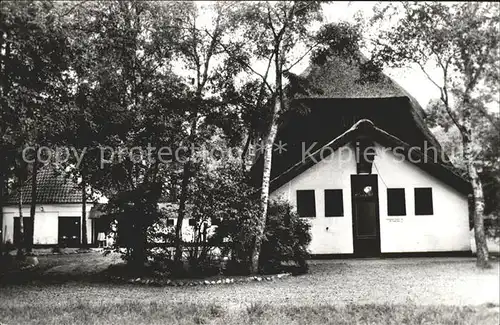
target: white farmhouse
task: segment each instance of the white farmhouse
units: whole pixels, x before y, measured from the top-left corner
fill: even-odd
[[[309,221],[312,227],[312,241],[309,248],[312,254],[367,256],[381,256],[385,254],[446,253],[471,254],[468,202],[469,183],[458,174],[424,123],[425,112],[412,97],[385,75],[379,82],[358,83],[359,72],[355,67],[339,59],[333,59],[321,67],[313,66],[304,74],[311,84],[322,91],[316,96],[295,100],[279,128],[271,169],[270,199],[285,199],[295,206],[299,215]],[[257,186],[262,174],[262,157],[258,157],[252,171]],[[293,110],[294,105],[303,109]]]

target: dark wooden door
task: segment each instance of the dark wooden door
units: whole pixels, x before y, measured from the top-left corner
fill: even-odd
[[[58,242],[60,246],[67,247],[78,247],[81,243],[80,239],[81,229],[81,222],[80,217],[59,217],[58,238]]]
[[[351,175],[351,189],[352,201],[353,223],[353,233],[354,255],[361,257],[371,257],[380,255],[380,234],[379,217],[378,188],[377,175]]]

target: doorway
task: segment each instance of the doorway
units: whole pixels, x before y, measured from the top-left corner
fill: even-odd
[[[378,182],[377,175],[351,175],[352,214],[353,218],[353,237],[354,255],[360,257],[375,257],[380,256],[380,231],[379,214],[378,191]]]
[[[58,217],[59,224],[58,231],[58,243],[63,247],[79,247],[81,243],[81,222],[80,217]]]

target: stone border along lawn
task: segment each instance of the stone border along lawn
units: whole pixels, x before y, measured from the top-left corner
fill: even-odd
[[[102,251],[91,248],[90,249],[66,248],[61,248],[60,252],[55,252],[51,249],[35,249],[30,253],[26,253],[26,256],[38,257],[51,256],[69,255],[80,254],[98,253],[102,253]],[[15,256],[18,249],[14,249],[8,253]]]
[[[283,273],[279,274],[262,276],[252,276],[233,278],[235,277],[222,278],[215,280],[194,280],[186,279],[182,280],[168,279],[162,279],[142,278],[128,279],[124,277],[114,276],[109,276],[109,279],[116,283],[126,283],[157,286],[188,286],[211,285],[222,285],[238,283],[259,282],[270,282],[286,278],[293,275],[290,273]]]

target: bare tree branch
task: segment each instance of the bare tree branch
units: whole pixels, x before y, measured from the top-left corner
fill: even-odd
[[[458,119],[455,114],[452,110],[449,104],[449,97],[447,87],[441,86],[431,77],[420,62],[416,61],[417,64],[421,69],[428,79],[430,81],[439,89],[441,96],[440,98],[444,105],[446,111],[452,121],[455,125],[460,131],[461,132],[463,132],[464,128],[463,127],[458,120]],[[446,76],[447,72],[448,71],[443,71],[443,75]]]
[[[201,83],[200,85],[199,83],[199,90],[200,94],[202,89],[206,83],[208,79],[208,73],[210,61],[213,55],[218,37],[221,32],[220,27],[220,23],[221,13],[219,12],[217,17],[215,26],[214,31],[214,37],[211,38],[211,41],[208,49],[207,52],[204,64],[204,70],[202,74]]]
[[[58,16],[61,17],[68,15],[72,12],[78,7],[84,4],[85,3],[89,2],[89,0],[86,0],[78,2],[74,5],[68,10],[62,14]]]
[[[239,63],[243,65],[249,70],[261,78],[271,92],[273,92],[272,88],[268,82],[266,77],[258,72],[254,69],[247,63],[243,60],[239,59],[237,59]],[[227,47],[227,46],[220,41],[218,41],[218,43],[224,50],[228,55],[233,56],[233,54]],[[209,31],[205,29],[205,32],[213,39],[214,37]]]
[[[283,72],[287,72],[291,70],[294,66],[301,62],[305,57],[307,55],[315,48],[319,45],[320,42],[318,41],[313,45],[301,56],[293,63],[287,68],[283,69]]]
[[[272,21],[270,6],[271,5],[267,4],[267,13],[269,24],[269,26],[272,32],[274,37],[276,38],[276,32],[273,24]]]

